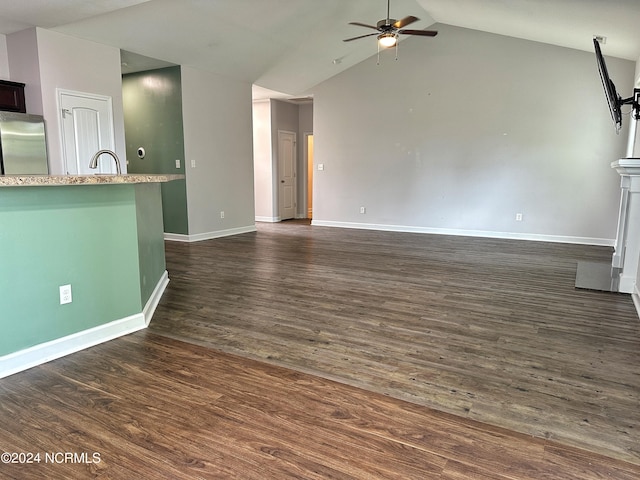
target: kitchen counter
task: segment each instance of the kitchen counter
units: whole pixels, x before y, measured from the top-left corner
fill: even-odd
[[[184,175],[172,174],[127,174],[123,175],[61,175],[57,176],[53,175],[8,175],[0,176],[0,187],[50,186],[91,185],[120,184],[162,183],[185,178]]]

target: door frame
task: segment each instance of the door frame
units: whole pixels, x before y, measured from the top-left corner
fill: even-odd
[[[308,198],[313,195],[313,165],[309,165],[309,137],[313,137],[313,131],[307,132],[306,130],[303,134],[304,141],[303,148],[303,175],[304,179],[303,184],[303,200],[301,203],[304,207],[300,218],[312,218],[312,207],[310,212]]]

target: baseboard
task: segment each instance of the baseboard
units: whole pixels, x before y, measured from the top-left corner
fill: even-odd
[[[637,313],[639,318],[640,318],[640,291],[638,290],[638,286],[636,285],[633,290],[633,292],[631,295]]]
[[[188,242],[188,243],[201,241],[224,237],[253,232],[257,231],[255,224],[247,226],[229,229],[190,235],[167,233],[164,234],[164,239],[169,241]]]
[[[636,290],[636,276],[630,276],[620,275],[619,280],[619,284],[618,289],[619,293],[634,294]]]
[[[614,246],[615,239],[550,235],[526,233],[499,232],[475,230],[453,229],[409,226],[344,222],[312,220],[312,226],[319,226],[371,230],[402,232],[407,233],[417,233],[492,238],[523,240],[536,241],[604,246]]]
[[[0,379],[8,376],[56,359],[79,351],[133,332],[146,328],[145,318],[142,312],[134,315],[57,339],[0,357]]]
[[[165,270],[153,291],[145,306],[143,310],[143,314],[146,326],[148,326],[150,322],[162,296],[169,282],[168,272]]]
[[[189,236],[184,234],[166,233],[165,231],[164,236],[164,240],[170,241],[183,242],[189,242]]]
[[[270,217],[256,216],[255,219],[256,222],[273,223],[277,223],[282,221],[282,218],[278,216],[279,217]],[[302,214],[296,214],[294,218],[297,219],[303,219],[310,218]]]

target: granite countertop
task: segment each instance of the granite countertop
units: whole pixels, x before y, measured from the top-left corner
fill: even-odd
[[[175,174],[127,174],[123,175],[8,175],[0,176],[0,187],[42,186],[94,185],[117,184],[158,183],[162,183],[185,178],[185,175]]]

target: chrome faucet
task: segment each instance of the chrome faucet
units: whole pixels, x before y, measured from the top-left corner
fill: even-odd
[[[115,152],[107,149],[103,149],[95,153],[91,160],[89,164],[89,168],[96,169],[98,162],[98,158],[103,154],[107,154],[111,156],[114,160],[116,165],[116,170],[118,175],[121,175],[121,171],[120,162],[118,157]]]

